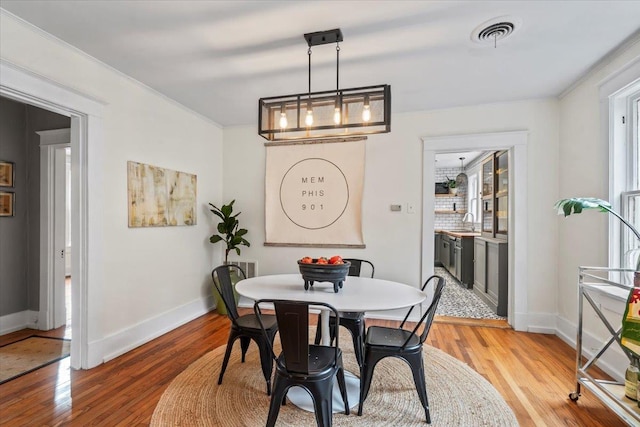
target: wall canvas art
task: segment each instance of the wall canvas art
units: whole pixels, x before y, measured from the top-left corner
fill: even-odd
[[[197,175],[162,168],[146,164],[129,161],[127,165],[128,197],[128,227],[154,227],[188,225],[196,225],[196,218]]]
[[[364,178],[365,143],[364,138],[340,142],[327,142],[267,145],[266,154],[265,193],[265,206],[266,246],[303,246],[364,248],[361,213]]]

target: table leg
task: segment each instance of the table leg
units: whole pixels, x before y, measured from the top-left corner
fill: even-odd
[[[329,328],[329,323],[330,315],[331,311],[327,309],[322,309],[320,318],[321,322],[321,329],[322,333],[321,340],[321,345],[326,346],[331,346],[331,336]]]

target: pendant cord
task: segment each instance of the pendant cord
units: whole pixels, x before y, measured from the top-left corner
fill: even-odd
[[[336,88],[337,94],[339,91],[339,56],[340,48],[339,43],[336,43],[336,53],[337,57],[336,64],[337,64],[336,71]]]
[[[311,56],[312,52],[311,47],[309,47],[308,52],[308,97],[310,101],[311,85]]]

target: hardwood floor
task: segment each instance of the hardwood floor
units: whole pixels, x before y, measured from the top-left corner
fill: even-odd
[[[0,426],[29,426],[76,425],[125,426],[148,425],[158,400],[171,380],[193,362],[212,349],[225,344],[228,336],[228,319],[215,313],[209,313],[122,356],[90,370],[74,371],[69,369],[68,358],[6,383],[0,386]],[[433,325],[427,342],[468,364],[494,385],[514,411],[521,426],[621,426],[625,424],[586,390],[575,404],[568,399],[568,393],[575,388],[575,351],[555,336],[517,332],[505,328],[446,323],[441,319]],[[35,333],[41,335],[64,336],[64,327],[54,331],[20,331],[0,337],[0,346]],[[392,325],[396,322],[368,320],[368,324]],[[473,394],[475,390],[466,390],[462,384],[461,392]]]

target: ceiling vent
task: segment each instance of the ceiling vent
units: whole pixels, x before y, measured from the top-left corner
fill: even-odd
[[[497,42],[501,41],[515,33],[522,26],[522,21],[518,18],[507,16],[502,16],[490,20],[478,26],[471,34],[471,39],[475,42],[481,44],[497,46]]]

